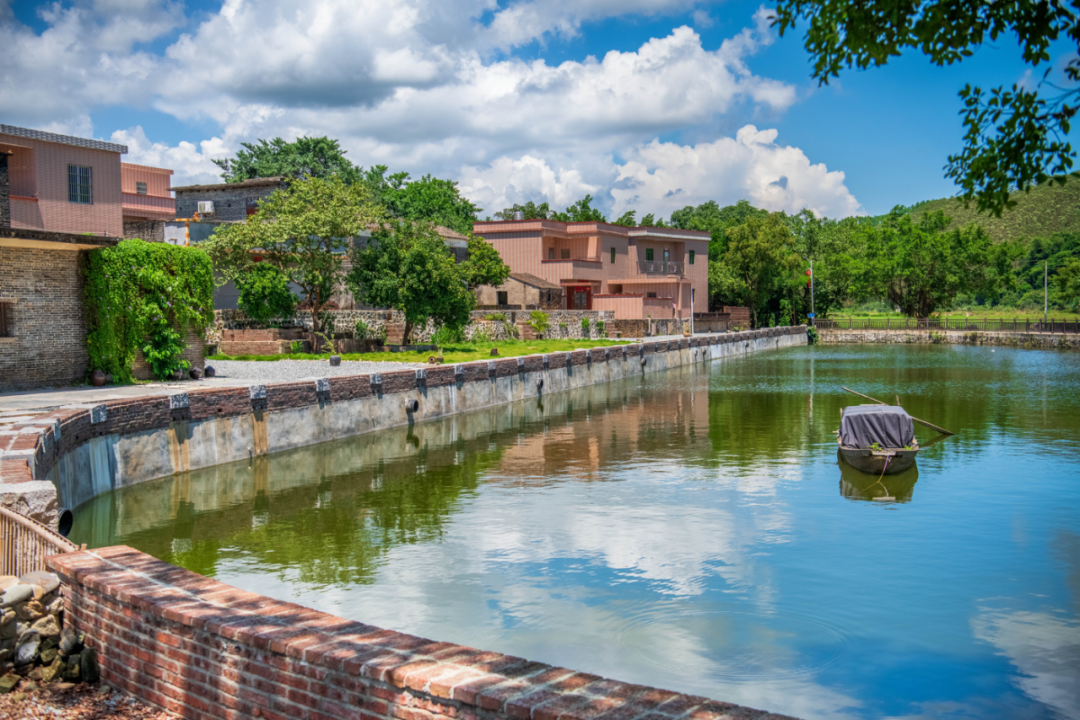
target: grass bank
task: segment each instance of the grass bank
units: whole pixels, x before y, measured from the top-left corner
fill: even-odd
[[[497,349],[499,357],[511,357],[628,344],[628,340],[599,339],[595,340],[546,339],[529,341],[511,340],[480,343],[459,343],[443,346],[441,355],[446,363],[458,363],[492,358],[491,349]],[[426,363],[430,357],[441,354],[436,351],[425,351],[391,352],[352,354],[341,354],[343,360],[381,361]],[[273,361],[282,360],[327,360],[331,354],[290,353],[274,355],[241,355],[233,356],[221,354],[210,356],[207,360]]]

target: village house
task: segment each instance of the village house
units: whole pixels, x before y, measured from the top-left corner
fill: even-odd
[[[671,228],[627,227],[597,222],[566,223],[552,220],[517,220],[474,223],[474,234],[482,237],[494,247],[514,274],[531,276],[562,289],[561,310],[612,310],[617,320],[666,319],[689,319],[693,310],[707,310],[708,258],[709,233]],[[477,298],[482,305],[495,293],[503,292],[509,302],[510,286],[503,288],[480,288]]]
[[[173,202],[167,191],[171,170],[123,164],[120,157],[128,150],[123,145],[0,124],[0,391],[83,382],[88,372],[81,258],[86,251],[114,245],[131,232],[160,233],[165,219],[173,217]]]

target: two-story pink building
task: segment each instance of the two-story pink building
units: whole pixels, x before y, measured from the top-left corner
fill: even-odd
[[[68,233],[92,233],[114,237],[151,235],[150,227],[136,235],[131,230],[144,230],[143,225],[157,221],[158,237],[147,237],[143,239],[163,239],[161,221],[175,218],[175,203],[169,191],[172,170],[122,163],[121,156],[127,152],[127,147],[119,144],[0,124],[0,153],[7,155],[9,217],[8,222],[11,228]]]
[[[564,309],[613,310],[617,319],[662,319],[690,317],[692,300],[698,312],[707,310],[709,233],[669,228],[629,227],[596,222],[565,223],[551,220],[515,220],[475,223],[473,233],[490,242],[513,273],[526,273],[563,287]]]

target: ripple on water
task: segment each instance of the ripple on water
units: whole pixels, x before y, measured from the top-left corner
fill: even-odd
[[[615,645],[618,651],[671,674],[704,677],[719,681],[736,681],[766,677],[770,680],[810,676],[839,661],[848,650],[850,639],[842,629],[819,618],[790,611],[741,609],[679,609],[668,606],[649,605],[638,612],[626,615],[615,633]]]

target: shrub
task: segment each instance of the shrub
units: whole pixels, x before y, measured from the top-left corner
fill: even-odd
[[[436,329],[432,335],[431,342],[440,347],[451,344],[455,344],[464,343],[466,340],[463,328],[457,327],[443,326]]]
[[[503,322],[507,319],[505,314],[501,313],[493,313],[488,315],[483,318],[487,321],[494,322]]]
[[[88,332],[87,338],[90,370],[99,369],[112,375],[117,382],[132,382],[132,365],[137,351],[141,349],[156,379],[168,379],[178,370],[188,367],[179,357],[185,348],[184,335],[190,325],[201,331],[213,322],[213,269],[209,258],[201,249],[132,239],[123,241],[114,247],[97,249],[90,252],[84,269]]]
[[[540,334],[544,333],[547,329],[549,325],[549,316],[541,310],[535,310],[530,313],[530,318],[528,323],[535,333]]]
[[[289,287],[289,279],[276,267],[267,263],[258,263],[236,281],[239,294],[238,306],[250,319],[264,323],[276,318],[292,318],[298,300]]]
[[[368,339],[371,334],[371,329],[364,320],[363,318],[359,318],[355,325],[354,338],[359,340]]]
[[[595,324],[596,329],[598,334],[602,337],[606,337],[605,332],[605,327],[606,329],[605,323],[602,319],[598,319]]]
[[[581,317],[581,325],[583,336],[586,338],[590,337],[590,321],[588,317]]]

